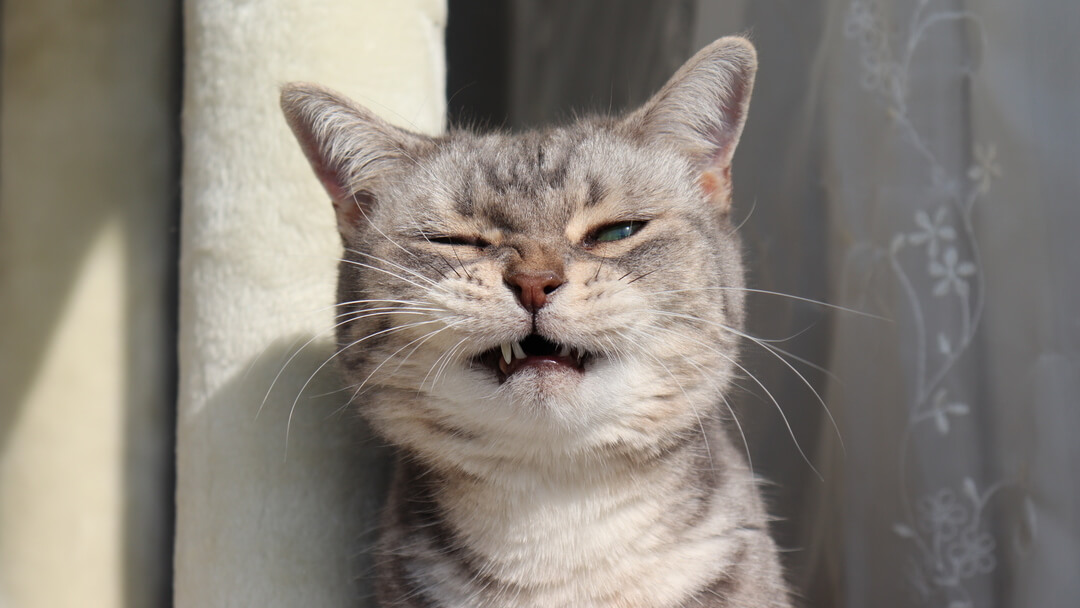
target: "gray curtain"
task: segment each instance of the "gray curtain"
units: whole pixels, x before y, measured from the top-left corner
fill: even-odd
[[[1063,2],[1010,3],[1003,0],[836,0],[820,3],[770,2],[702,4],[699,44],[723,32],[748,28],[761,50],[761,72],[750,121],[735,164],[739,203],[757,202],[744,230],[758,287],[819,299],[876,316],[826,309],[820,322],[806,303],[763,303],[752,312],[756,334],[774,339],[809,328],[784,349],[827,366],[823,395],[837,425],[820,415],[821,405],[789,368],[774,361],[760,374],[783,385],[781,401],[797,437],[823,481],[784,445],[793,443],[786,429],[768,421],[756,425],[751,440],[758,469],[777,483],[775,511],[795,522],[781,526],[783,541],[796,540],[789,562],[811,604],[826,606],[1065,606],[1080,598],[1080,488],[1075,471],[1080,453],[1071,434],[1080,424],[1080,328],[1076,274],[1080,143],[1080,88],[1075,77],[1080,56],[1071,34],[1080,23],[1080,6]]]

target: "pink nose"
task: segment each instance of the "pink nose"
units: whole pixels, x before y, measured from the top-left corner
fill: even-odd
[[[561,275],[551,271],[520,271],[508,275],[505,280],[523,307],[531,312],[535,313],[546,304],[548,295],[564,284],[565,280]]]

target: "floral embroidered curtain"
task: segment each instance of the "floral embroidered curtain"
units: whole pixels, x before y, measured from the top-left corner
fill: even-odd
[[[762,420],[750,435],[752,452],[765,454],[758,469],[783,489],[773,491],[779,512],[793,521],[778,525],[786,544],[803,547],[789,559],[812,605],[970,607],[1071,605],[1080,595],[1080,482],[1075,470],[1080,451],[1072,435],[1080,425],[1080,290],[1074,265],[1079,260],[1080,124],[1080,88],[1075,77],[1080,55],[1069,28],[1080,22],[1080,7],[1050,0],[1020,4],[1003,0],[834,0],[781,10],[778,2],[759,2],[724,8],[724,20],[701,24],[703,39],[739,24],[750,28],[762,52],[762,75],[736,169],[737,196],[758,200],[744,230],[758,287],[827,300],[860,313],[832,309],[819,323],[796,302],[758,319],[755,333],[781,339],[810,327],[808,334],[776,345],[827,366],[822,376],[794,361],[820,391],[836,423],[835,429],[808,388],[780,363],[760,364],[761,374],[781,379],[782,405],[821,482],[805,461],[768,457],[768,452],[791,438],[785,427],[754,410],[747,417]]]

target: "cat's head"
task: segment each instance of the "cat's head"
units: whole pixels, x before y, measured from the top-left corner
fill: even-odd
[[[338,359],[362,409],[390,439],[421,451],[455,449],[495,454],[593,451],[607,445],[652,450],[699,427],[703,418],[716,415],[733,370],[743,311],[743,276],[738,243],[730,218],[730,161],[746,117],[756,65],[754,48],[742,38],[723,38],[699,52],[645,105],[622,118],[588,119],[563,127],[517,135],[455,132],[435,139],[396,128],[339,95],[309,84],[288,85],[281,95],[286,118],[333,202],[345,248],[339,279]]]

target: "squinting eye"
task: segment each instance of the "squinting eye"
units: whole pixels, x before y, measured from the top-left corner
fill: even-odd
[[[587,242],[596,243],[616,241],[630,237],[644,227],[647,222],[641,221],[628,221],[607,225],[593,231],[586,240]]]
[[[462,236],[448,236],[436,235],[434,236],[426,236],[424,237],[428,242],[448,245],[465,246],[469,246],[483,248],[489,245],[484,239],[478,237]]]

